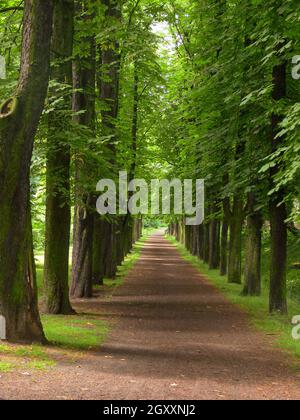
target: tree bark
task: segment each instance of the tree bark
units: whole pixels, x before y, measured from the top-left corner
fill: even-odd
[[[241,284],[242,280],[241,278],[242,256],[241,254],[242,250],[242,230],[244,218],[243,205],[243,201],[237,196],[235,196],[234,199],[232,214],[230,218],[230,236],[229,247],[228,270],[228,279],[229,283],[234,283]]]
[[[66,121],[63,113],[71,110],[71,92],[62,101],[61,106],[56,106],[49,116],[46,185],[46,216],[45,249],[44,279],[46,298],[46,311],[51,314],[70,314],[74,313],[69,300],[69,257],[71,217],[70,200],[70,149],[67,138]],[[57,83],[72,86],[72,69],[71,58],[73,49],[74,17],[74,2],[70,0],[58,0],[54,4],[53,32],[51,46],[53,65],[50,78]],[[61,94],[55,87],[50,90],[50,94],[54,101],[61,99]]]
[[[199,230],[199,226],[193,226],[192,229],[192,255],[194,256],[198,256],[199,252],[199,236],[200,232]]]
[[[229,229],[228,223],[225,217],[225,215],[222,222],[221,236],[220,255],[220,272],[221,276],[226,276],[227,274],[228,254],[228,227]]]
[[[248,208],[249,214],[247,217],[246,240],[245,251],[245,274],[243,295],[258,296],[261,294],[261,246],[262,232],[263,220],[261,212],[256,212],[254,208],[255,201],[253,192],[248,197]]]
[[[72,263],[72,277],[71,296],[75,298],[89,298],[93,296],[92,265],[93,225],[93,215],[89,207],[91,206],[94,201],[89,202],[88,197],[84,204],[77,203],[75,207],[74,224],[73,254]]]
[[[203,255],[203,260],[205,263],[209,263],[209,252],[210,234],[210,222],[206,221],[204,225],[204,231],[203,248],[204,246]]]
[[[203,260],[204,244],[204,226],[202,223],[201,225],[197,227],[198,231],[198,255],[197,253],[198,258]]]
[[[30,202],[30,165],[34,140],[40,117],[43,110],[49,79],[50,45],[52,22],[53,2],[41,0],[25,0],[24,5],[23,35],[20,77],[15,97],[7,101],[0,109],[0,212],[1,216],[0,237],[0,312],[6,319],[8,340],[18,342],[46,342],[38,312],[36,292],[32,259],[32,245],[29,200]]]
[[[98,214],[95,214],[94,217],[93,240],[92,257],[93,258],[92,263],[92,278],[93,284],[99,285],[103,285],[104,275],[105,270],[103,257],[104,251],[103,247],[105,246],[106,240],[102,230],[103,222]]]
[[[211,269],[216,269],[219,267],[220,261],[220,226],[219,222],[215,216],[214,213],[218,212],[217,211],[217,206],[215,203],[212,208],[212,215],[213,219],[210,221],[209,230],[210,228],[209,235],[209,256],[208,261],[210,270]]]
[[[184,226],[185,234],[185,239],[184,244],[186,249],[190,252],[191,250],[191,234],[190,236],[191,231],[191,227],[186,225]]]

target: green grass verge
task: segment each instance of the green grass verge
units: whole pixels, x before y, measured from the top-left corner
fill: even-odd
[[[242,285],[231,284],[227,282],[226,277],[221,277],[218,270],[209,270],[208,266],[201,261],[196,257],[191,255],[182,244],[180,244],[172,237],[167,236],[168,240],[177,247],[184,259],[189,262],[197,268],[201,274],[205,275],[220,292],[227,297],[230,302],[236,305],[250,316],[250,323],[257,329],[269,335],[274,336],[274,345],[287,351],[298,358],[300,357],[300,340],[293,339],[292,334],[293,325],[291,323],[293,316],[300,315],[300,305],[292,300],[288,300],[289,308],[289,312],[288,316],[283,316],[275,314],[270,315],[268,311],[268,288],[264,285],[261,297],[245,297],[241,295]]]
[[[97,349],[104,341],[109,331],[109,327],[107,322],[101,320],[94,316],[85,315],[71,316],[42,315],[41,318],[45,334],[50,343],[59,349],[82,351]],[[31,346],[23,346],[6,344],[0,342],[0,372],[8,372],[20,369],[31,370],[46,370],[56,365],[55,361],[51,359],[51,354],[49,354],[49,349],[37,345]]]
[[[10,372],[16,369],[16,368],[15,364],[10,362],[6,362],[0,361],[0,372],[5,373]]]
[[[47,339],[56,346],[68,349],[77,350],[90,350],[99,347],[105,339],[109,331],[109,325],[104,321],[100,320],[93,316],[85,315],[74,316],[46,315],[41,315],[42,322]]]
[[[0,357],[5,360],[0,360],[0,372],[8,372],[22,368],[26,370],[29,369],[44,370],[56,365],[56,363],[52,360],[49,357],[41,346],[33,345],[35,346],[22,346],[0,343]]]

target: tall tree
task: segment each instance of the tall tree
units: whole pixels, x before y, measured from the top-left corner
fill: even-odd
[[[74,26],[74,0],[57,0],[54,4],[54,21],[51,47],[52,57],[52,65],[51,76],[52,86],[50,90],[50,101],[54,104],[49,116],[47,162],[46,195],[47,193],[46,208],[45,257],[44,278],[46,297],[46,311],[53,314],[73,314],[69,299],[69,258],[71,214],[70,209],[70,153],[69,138],[71,111],[72,61]]]
[[[94,196],[91,190],[87,185],[89,181],[93,183],[93,178],[89,173],[93,173],[93,167],[89,163],[89,158],[85,150],[75,152],[75,198],[73,242],[72,271],[72,277],[71,296],[79,298],[89,298],[92,296],[93,274],[92,269],[93,265],[93,228],[95,201]],[[87,129],[91,136],[95,136],[95,90],[96,76],[95,37],[93,33],[81,39],[81,44],[87,52],[85,57],[78,56],[74,62],[73,69],[73,84],[74,88],[73,105],[73,109],[77,123],[83,126]],[[87,27],[91,28],[93,24],[93,15],[91,11],[85,10],[84,22]]]
[[[120,48],[118,34],[118,30],[121,23],[121,2],[118,0],[102,0],[105,10],[106,26],[110,25],[112,29],[106,35],[101,46],[100,92],[99,92],[102,105],[102,132],[105,137],[109,139],[108,146],[110,153],[110,163],[112,168],[117,172],[117,160],[116,156],[117,134],[117,120],[119,108],[119,92],[120,70]],[[110,278],[116,276],[117,266],[117,238],[119,225],[119,221],[114,217],[102,220],[99,215],[95,215],[94,226],[94,236],[93,261],[95,262],[93,276],[94,279],[102,277],[102,273]],[[98,266],[102,262],[104,267]],[[116,176],[112,172],[112,177]]]
[[[30,186],[29,175],[34,139],[41,114],[43,110],[49,79],[50,45],[53,10],[53,2],[41,0],[24,0],[23,37],[20,76],[17,90],[14,97],[9,99],[0,108],[0,212],[1,216],[0,239],[0,313],[6,318],[7,326],[7,338],[12,341],[44,342],[45,338],[38,313],[35,281],[33,273],[30,204],[29,206]]]

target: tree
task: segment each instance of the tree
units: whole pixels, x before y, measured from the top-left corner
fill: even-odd
[[[93,241],[95,205],[94,195],[88,183],[91,182],[97,184],[93,177],[94,173],[93,163],[93,156],[88,156],[85,147],[82,151],[78,150],[75,153],[75,199],[73,241],[72,272],[72,277],[71,296],[78,298],[88,298],[92,297],[93,278]],[[87,134],[91,136],[95,136],[95,106],[96,60],[95,37],[92,32],[88,36],[84,35],[80,40],[80,46],[87,50],[86,56],[81,58],[77,56],[73,68],[73,85],[75,89],[73,99],[73,109],[77,123],[83,126],[87,129]],[[85,25],[93,29],[94,16],[92,12],[84,9],[84,21]],[[92,175],[88,175],[91,171]]]
[[[119,0],[102,0],[105,7],[105,26],[110,25],[110,30],[105,31],[101,47],[101,54],[100,83],[99,90],[102,107],[101,118],[102,116],[102,135],[108,139],[108,148],[110,152],[110,164],[113,171],[117,172],[116,148],[117,138],[117,120],[119,109],[119,96],[120,54],[120,48],[118,36],[118,32],[121,22],[121,4]],[[93,259],[94,263],[93,274],[93,279],[98,279],[105,275],[109,278],[115,277],[117,269],[117,240],[119,223],[117,218],[102,219],[96,213],[94,223],[94,236]],[[116,174],[112,173],[113,177]]]
[[[0,108],[0,211],[1,215],[0,242],[0,254],[1,258],[0,273],[0,312],[5,316],[7,323],[7,338],[12,341],[39,342],[44,342],[45,338],[38,313],[35,281],[32,266],[31,218],[29,201],[30,197],[30,185],[29,180],[30,164],[34,139],[43,108],[48,86],[50,54],[50,43],[52,23],[53,2],[41,0],[24,0],[23,36],[20,74],[18,86],[14,96],[6,101]]]
[[[47,198],[46,203],[45,261],[44,270],[44,277],[46,300],[46,312],[54,314],[72,314],[73,312],[69,299],[69,258],[71,214],[70,205],[70,148],[69,143],[71,112],[72,60],[74,25],[74,0],[59,0],[55,2],[53,31],[51,47],[52,57],[50,100],[50,107],[48,129],[47,162],[46,189]]]

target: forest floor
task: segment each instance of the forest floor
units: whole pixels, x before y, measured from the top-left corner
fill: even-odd
[[[91,300],[75,302],[76,310],[107,322],[113,327],[103,345],[96,350],[55,354],[57,364],[45,371],[37,371],[0,373],[0,399],[11,399],[178,399],[300,399],[300,378],[292,363],[290,356],[272,345],[272,338],[254,330],[250,325],[249,318],[244,312],[233,305],[191,264],[183,259],[174,245],[167,241],[160,232],[151,236],[144,246],[140,258],[128,275],[125,283],[117,289],[112,297],[108,299],[100,294]]]

